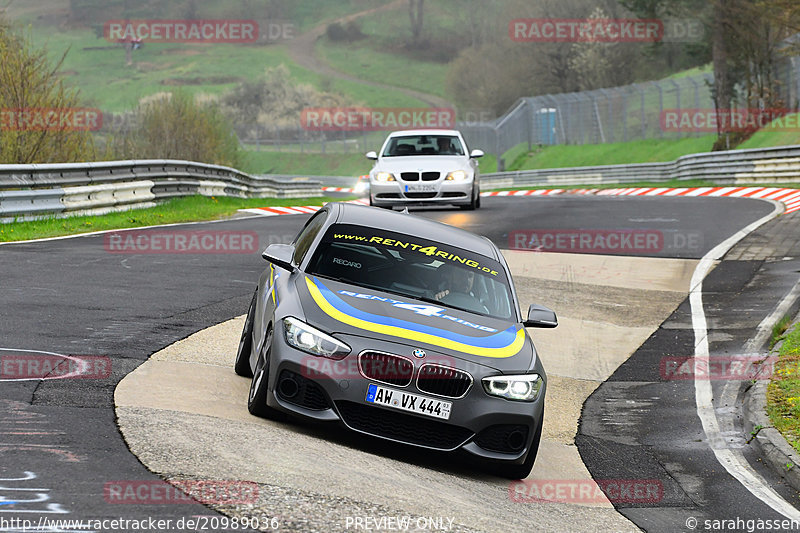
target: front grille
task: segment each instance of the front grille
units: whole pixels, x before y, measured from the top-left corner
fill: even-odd
[[[398,193],[377,193],[376,198],[386,199],[387,198],[400,198],[400,194]]]
[[[434,181],[438,180],[440,176],[440,172],[422,172],[421,177],[422,181]]]
[[[467,194],[460,192],[450,191],[452,192],[444,192],[442,196],[445,197],[449,198],[458,197],[467,197]]]
[[[396,355],[380,352],[366,351],[359,354],[358,361],[359,370],[364,377],[387,384],[402,387],[408,386],[412,380],[414,368],[413,362],[409,359]]]
[[[283,370],[280,375],[276,385],[276,391],[278,396],[285,401],[311,410],[322,410],[329,409],[331,406],[322,387],[312,380],[288,370]],[[293,385],[286,382],[293,382]]]
[[[459,398],[465,396],[473,383],[473,379],[469,373],[449,367],[431,364],[425,364],[420,368],[417,379],[417,387],[420,391],[442,396],[453,398]]]
[[[474,441],[478,446],[488,451],[492,451],[502,453],[517,453],[523,449],[528,437],[528,427],[524,425],[507,425],[493,425],[481,431],[476,437]]]
[[[469,429],[430,419],[347,401],[337,401],[336,406],[344,422],[351,428],[373,435],[411,444],[443,450],[452,450],[458,447],[472,437],[473,432]]]
[[[419,181],[421,175],[417,172],[402,172],[401,175],[401,179],[405,181]]]
[[[436,197],[436,192],[406,192],[405,194],[407,198],[418,199],[428,199]]]

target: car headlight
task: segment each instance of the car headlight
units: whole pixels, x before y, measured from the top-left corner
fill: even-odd
[[[462,181],[466,180],[468,176],[466,171],[462,170],[458,170],[451,172],[447,175],[445,179],[449,181]]]
[[[387,172],[378,172],[375,176],[375,180],[378,182],[388,182],[395,181],[395,177],[391,173]]]
[[[316,356],[326,357],[334,359],[341,359],[350,353],[351,349],[350,347],[327,334],[293,317],[288,317],[283,319],[285,340],[288,344],[300,350]]]
[[[529,374],[525,375],[495,376],[482,378],[482,384],[484,389],[487,394],[511,400],[532,402],[537,399],[543,383],[543,379],[537,374]]]

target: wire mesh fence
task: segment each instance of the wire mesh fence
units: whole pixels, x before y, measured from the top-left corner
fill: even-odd
[[[571,144],[575,145],[624,142],[646,139],[674,139],[706,135],[716,132],[714,128],[701,127],[675,128],[664,122],[671,112],[693,112],[699,116],[715,110],[712,94],[713,75],[709,72],[611,88],[580,92],[544,95],[520,99],[505,115],[494,120],[457,122],[454,126],[462,132],[470,148],[478,148],[501,157],[507,151],[520,145],[530,148],[536,145]],[[299,125],[287,128],[249,128],[238,132],[243,145],[250,149],[300,153],[349,154],[379,149],[388,131],[306,131]],[[800,57],[791,57],[780,63],[776,75],[783,111],[798,110],[800,92]]]

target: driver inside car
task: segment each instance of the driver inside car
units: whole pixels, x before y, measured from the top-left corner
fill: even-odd
[[[451,141],[449,137],[438,137],[437,139],[438,153],[441,155],[452,155],[456,153],[452,146]]]
[[[459,293],[470,296],[474,298],[473,290],[475,275],[474,271],[462,270],[457,267],[446,265],[441,266],[443,274],[442,280],[440,283],[440,291],[435,294],[434,298],[441,301],[444,298],[453,293]]]

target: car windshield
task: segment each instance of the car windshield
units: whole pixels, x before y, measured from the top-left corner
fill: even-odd
[[[458,137],[451,135],[410,135],[406,136],[394,136],[389,139],[383,151],[383,157],[407,156],[412,155],[429,155],[433,156],[446,155],[464,155],[464,150]]]
[[[487,316],[510,320],[513,315],[512,298],[505,269],[495,260],[469,251],[417,237],[354,225],[339,224],[331,226],[310,260],[307,273],[356,285],[388,292]]]

